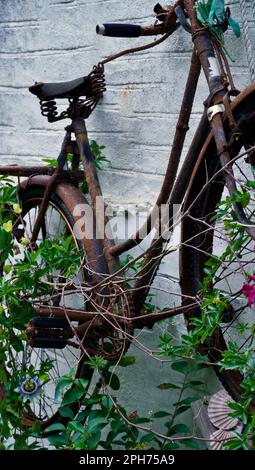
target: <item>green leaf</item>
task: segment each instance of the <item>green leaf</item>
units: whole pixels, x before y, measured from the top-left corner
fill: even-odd
[[[167,412],[163,411],[157,411],[159,412],[155,412],[153,415],[153,418],[161,418],[169,416],[171,416],[171,414]]]
[[[164,445],[163,450],[179,450],[180,448],[179,444],[176,442],[171,442],[173,443],[168,443]]]
[[[200,398],[197,396],[191,396],[193,397],[188,397],[180,401],[173,404],[175,406],[179,406],[177,407],[184,405],[190,405],[194,402],[198,400]]]
[[[87,364],[93,369],[98,370],[104,369],[107,365],[107,362],[103,357],[99,356],[95,355],[97,356],[94,356],[84,363]]]
[[[90,433],[96,430],[98,427],[103,428],[107,423],[107,421],[105,417],[96,417],[90,420],[89,421],[86,428],[86,432]]]
[[[98,432],[94,432],[90,438],[89,438],[87,442],[87,446],[89,450],[95,450],[97,447],[100,441],[101,435],[100,431],[96,431]]]
[[[114,433],[115,432],[117,434],[119,430],[122,426],[122,424],[120,420],[115,420],[111,421],[110,425]]]
[[[0,384],[6,384],[8,382],[8,378],[6,373],[3,367],[0,367]]]
[[[132,420],[132,423],[136,424],[140,424],[149,423],[151,422],[151,419],[149,418],[142,417],[136,416],[138,417],[134,417]]]
[[[246,187],[251,189],[255,190],[255,181],[250,180],[246,182]]]
[[[186,374],[189,370],[189,363],[186,361],[179,361],[171,364],[172,369],[182,374]]]
[[[185,440],[179,442],[181,442],[187,447],[193,449],[200,449],[199,444],[196,440],[191,439],[187,439]]]
[[[68,437],[67,437],[66,433],[62,433],[60,434],[49,436],[47,438],[51,445],[52,445],[58,448],[66,445],[68,441]]]
[[[116,391],[120,389],[120,383],[119,379],[117,375],[108,371],[104,371],[103,374],[105,380],[107,384],[110,387],[114,390]]]
[[[229,450],[236,450],[241,449],[243,448],[243,444],[242,439],[231,439],[226,442],[224,446],[224,450],[225,449],[227,445],[227,449]]]
[[[45,431],[46,433],[56,431],[65,431],[66,429],[66,427],[61,423],[57,423],[53,424],[47,427]]]
[[[149,434],[149,433],[141,437],[140,442],[141,443],[147,443],[152,442],[155,438],[156,437],[152,434]]]
[[[57,160],[55,159],[45,158],[41,160],[46,163],[47,163],[48,166],[55,168],[57,165]]]
[[[204,382],[200,381],[191,381],[187,383],[184,386],[184,388],[192,388],[200,386],[204,386],[205,385]]]
[[[199,371],[207,368],[209,366],[205,363],[201,362],[198,362],[192,366],[192,372],[195,371]],[[205,361],[207,360],[207,356],[203,356],[203,360]],[[209,359],[208,360],[209,362]]]
[[[67,426],[67,429],[70,431],[76,432],[82,434],[84,434],[85,430],[84,425],[75,421],[70,421]]]
[[[54,398],[55,400],[59,400],[61,396],[62,391],[66,388],[69,387],[69,388],[71,387],[73,383],[73,380],[74,379],[65,377],[65,378],[60,379],[56,386],[55,390],[55,394]]]
[[[84,395],[84,391],[79,389],[71,388],[65,394],[62,401],[62,406],[68,405],[78,400]]]
[[[228,22],[236,37],[239,38],[241,35],[241,31],[240,26],[234,19],[230,17],[229,19],[228,17]]]
[[[190,409],[190,406],[188,405],[185,405],[178,407],[178,410],[177,408],[175,415],[176,413],[176,416],[181,414],[185,412]]]
[[[74,415],[74,414],[71,408],[67,407],[60,407],[59,410],[60,415],[63,417],[65,417],[73,419]]]
[[[18,352],[24,351],[23,350],[23,342],[17,337],[19,336],[13,336],[12,341],[12,345],[14,349]]]
[[[87,389],[88,385],[88,380],[83,378],[78,378],[80,379],[75,379],[75,386],[81,390],[85,393]]]
[[[184,424],[180,423],[181,424],[177,424],[171,427],[168,432],[169,436],[173,435],[182,434],[188,434],[190,433],[190,429]]]
[[[135,364],[136,360],[137,359],[133,356],[125,356],[127,357],[123,357],[117,364],[122,367],[125,367]]]
[[[163,383],[158,386],[156,387],[162,390],[173,389],[180,389],[181,387],[176,385],[172,383]]]

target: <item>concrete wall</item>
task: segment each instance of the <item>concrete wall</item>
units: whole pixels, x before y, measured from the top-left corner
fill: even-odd
[[[95,32],[95,25],[106,21],[123,22],[150,23],[154,21],[152,13],[156,0],[0,0],[0,110],[0,147],[1,163],[16,163],[29,164],[45,157],[56,157],[62,139],[64,122],[50,124],[41,116],[38,100],[26,90],[35,81],[65,81],[87,74],[95,63],[110,53],[130,46],[131,40],[98,37]],[[156,48],[120,59],[106,66],[107,93],[88,121],[90,137],[107,146],[105,154],[111,161],[111,166],[104,170],[100,175],[106,198],[113,204],[135,203],[145,208],[153,202],[159,189],[168,160],[170,143],[173,136],[179,107],[191,54],[192,43],[189,35],[180,28],[174,36]],[[170,408],[169,392],[159,392],[155,386],[161,382],[177,380],[168,366],[164,367],[152,362],[144,362],[144,354],[138,352],[138,365],[124,376],[122,394],[130,410],[134,407],[144,413],[161,408]],[[248,46],[251,55],[255,46],[254,27],[254,1],[237,2],[229,2],[233,17],[241,20],[240,3],[249,21],[245,25],[245,41],[236,39],[231,31],[226,34],[226,45],[235,57],[232,69],[237,88],[243,88],[250,80],[250,75],[253,64],[250,58],[250,69],[246,58]],[[176,337],[183,327],[179,319],[160,326],[155,330],[145,332],[140,341],[152,347],[156,347],[158,334],[168,328]],[[202,78],[199,84],[199,91],[191,119],[191,128],[197,124],[207,92],[206,81]],[[166,260],[162,266],[161,272],[178,275],[178,259],[175,253],[170,262]],[[164,306],[175,303],[172,296],[159,294],[155,300]],[[134,39],[132,45],[144,44],[147,39]],[[158,280],[159,286],[169,289],[167,281]],[[179,291],[178,283],[171,288],[176,295]],[[188,146],[193,132],[186,141]]]
[[[95,63],[110,53],[130,46],[130,40],[98,37],[95,32],[95,25],[107,21],[150,23],[154,21],[152,13],[155,0],[135,0],[122,2],[114,0],[36,0],[1,0],[0,37],[0,56],[1,60],[0,75],[0,151],[2,162],[11,161],[26,163],[45,157],[57,155],[62,136],[63,122],[51,125],[41,116],[37,99],[28,92],[27,87],[35,81],[57,81],[73,79],[89,72]],[[180,28],[174,36],[156,48],[120,59],[106,66],[107,94],[88,121],[91,137],[107,146],[107,154],[113,165],[101,177],[106,196],[113,201],[119,201],[120,197],[129,202],[152,202],[160,186],[169,155],[169,147],[173,134],[190,58],[192,44],[190,36]],[[242,88],[249,82],[250,78],[244,45],[229,32],[226,41],[236,60],[232,68],[237,86]],[[197,124],[202,107],[202,100],[207,96],[207,86],[202,78],[191,122],[192,127]],[[234,18],[240,18],[239,1],[230,2]],[[132,45],[143,44],[147,39],[132,40]],[[255,2],[246,1],[247,6]],[[250,27],[252,41],[254,36]]]

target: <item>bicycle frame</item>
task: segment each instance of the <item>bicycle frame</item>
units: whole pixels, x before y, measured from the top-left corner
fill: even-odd
[[[101,274],[105,272],[105,260],[107,265],[108,279],[122,279],[122,270],[118,260],[118,256],[139,244],[153,229],[152,221],[154,212],[163,204],[168,204],[169,209],[168,218],[168,225],[171,229],[173,218],[172,208],[174,204],[181,204],[189,187],[190,178],[205,144],[205,136],[210,135],[210,128],[217,149],[217,153],[222,167],[228,167],[228,172],[225,172],[226,185],[231,196],[236,190],[235,183],[231,170],[231,157],[229,151],[230,147],[225,136],[223,114],[225,110],[231,126],[233,133],[238,130],[232,114],[229,95],[236,93],[233,89],[229,91],[228,84],[224,83],[221,71],[218,66],[215,48],[210,34],[196,19],[193,0],[183,0],[183,4],[190,20],[194,47],[191,63],[170,156],[162,187],[153,210],[146,222],[137,233],[122,244],[114,245],[112,241],[105,236],[102,242],[103,261],[97,260],[91,262],[95,275],[93,280],[95,285],[103,282]],[[6,174],[20,177],[25,176],[30,178],[21,185],[31,184],[36,173],[38,182],[45,186],[45,191],[32,236],[32,243],[36,241],[45,212],[51,195],[56,186],[64,182],[68,182],[75,187],[82,178],[86,180],[94,212],[96,208],[96,200],[102,193],[96,170],[94,159],[89,144],[85,120],[79,116],[78,106],[76,114],[73,118],[71,125],[66,128],[66,133],[58,159],[58,164],[55,170],[49,167],[20,167],[10,166],[0,167],[0,174]],[[119,317],[120,322],[132,321],[136,327],[152,326],[156,321],[179,314],[194,308],[194,302],[168,311],[156,313],[149,313],[142,310],[145,299],[158,267],[165,241],[159,230],[159,236],[153,240],[150,248],[147,252],[132,294],[136,316],[131,319]],[[209,96],[205,103],[205,109],[178,177],[177,174],[186,135],[189,128],[189,123],[201,68],[204,72],[209,88]],[[93,318],[93,312],[55,307],[43,306],[37,309],[39,315],[44,316],[53,315],[63,317],[67,315],[72,320],[88,322]],[[238,218],[243,224],[247,222],[241,205],[235,204],[235,208]],[[68,152],[73,154],[72,169],[68,171],[64,169]],[[237,103],[255,90],[255,86],[246,89],[237,99]],[[250,236],[255,240],[255,228],[249,224],[247,230]],[[78,170],[80,158],[83,163],[84,173]],[[82,325],[75,330],[80,333],[86,328]],[[47,175],[47,183],[41,179],[39,175]],[[104,216],[104,229],[109,220]],[[72,132],[75,136],[75,141],[70,140]],[[238,132],[234,135],[238,138]],[[208,119],[209,112],[210,123]]]

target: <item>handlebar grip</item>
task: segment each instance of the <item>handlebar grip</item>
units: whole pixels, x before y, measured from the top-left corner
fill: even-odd
[[[108,24],[98,25],[96,27],[96,33],[104,36],[119,37],[139,37],[141,34],[141,29],[142,29],[140,25],[125,24],[107,23]]]

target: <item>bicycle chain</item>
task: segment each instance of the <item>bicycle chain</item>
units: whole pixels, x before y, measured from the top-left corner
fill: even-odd
[[[134,306],[131,293],[127,291],[121,294],[116,293],[116,287],[112,283],[109,287],[111,297],[112,296],[111,291],[115,297],[114,303],[107,308],[108,312],[112,309],[112,316],[106,320],[103,320],[101,326],[90,327],[84,338],[84,348],[89,356],[100,356],[107,360],[116,360],[125,354],[131,343],[134,329],[131,319],[134,315]],[[124,307],[120,308],[120,314],[121,320],[125,317],[128,321],[118,321],[118,314],[114,311],[118,297],[124,299]]]

